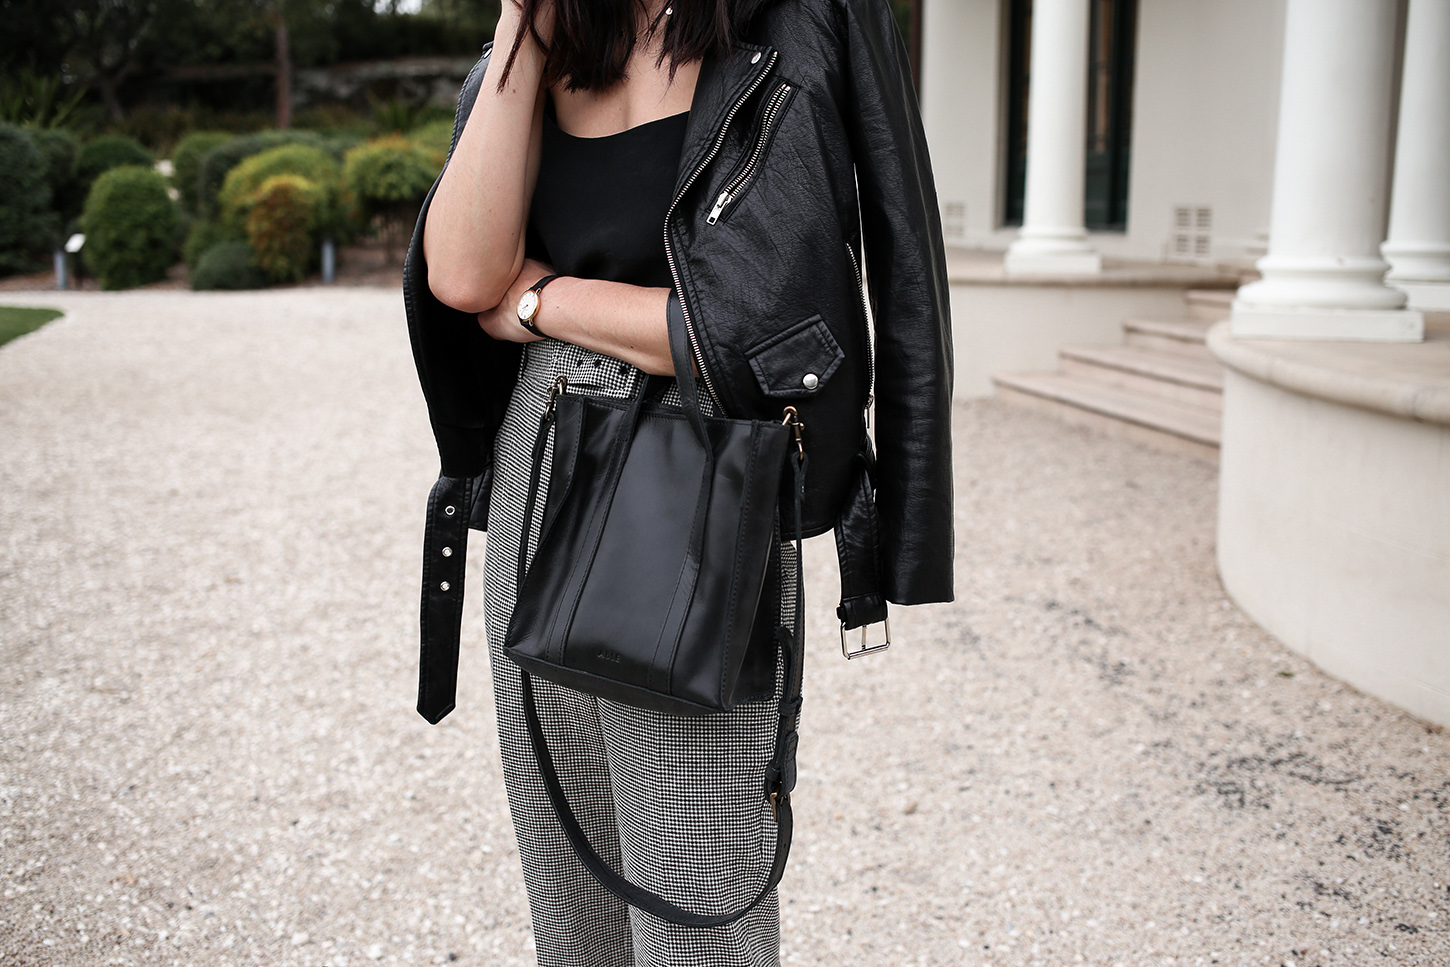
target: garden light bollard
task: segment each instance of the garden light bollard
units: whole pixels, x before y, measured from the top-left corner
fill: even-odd
[[[322,262],[321,269],[322,283],[331,285],[335,279],[336,257],[336,248],[333,238],[323,239],[321,258]]]
[[[53,256],[57,289],[69,289],[69,256],[80,252],[85,242],[85,234],[76,232],[65,241],[63,248],[54,249]]]

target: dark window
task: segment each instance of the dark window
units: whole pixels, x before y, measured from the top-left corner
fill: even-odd
[[[1085,222],[1088,229],[1121,231],[1126,230],[1131,136],[1136,12],[1137,0],[1093,0],[1090,36],[1085,195]]]
[[[1007,32],[1007,52],[1008,70],[1006,90],[1006,155],[1004,161],[1004,196],[1003,224],[1007,226],[1022,226],[1024,216],[1027,128],[1027,107],[1029,95],[1032,0],[1010,0],[1007,4],[1008,17]]]
[[[1126,227],[1130,158],[1132,101],[1137,0],[1089,0],[1091,9],[1086,140],[1084,219],[1087,229],[1102,231],[1123,231]],[[1027,114],[1030,84],[1030,53],[1032,0],[1007,0],[1007,64],[1003,226],[1021,226],[1023,219],[1027,141]]]

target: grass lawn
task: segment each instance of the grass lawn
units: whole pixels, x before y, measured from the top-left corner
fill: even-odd
[[[60,309],[0,306],[0,345],[39,328],[46,323],[64,314]]]

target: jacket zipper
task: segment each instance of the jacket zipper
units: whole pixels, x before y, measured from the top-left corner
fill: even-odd
[[[731,107],[717,134],[715,142],[706,156],[689,175],[682,187],[671,202],[664,220],[663,235],[666,254],[674,285],[679,297],[680,305],[695,362],[709,394],[722,414],[725,410],[706,366],[692,320],[670,241],[669,227],[676,205],[704,169],[718,152],[722,145],[731,121],[742,105],[767,77],[779,54],[778,50],[772,50],[768,60],[757,76]]]
[[[863,305],[863,321],[867,323],[866,343],[868,374],[868,395],[865,406],[867,425],[869,429],[869,413],[874,400],[874,355],[873,336],[870,323],[871,317],[861,273],[854,250],[848,238],[845,243],[856,280],[857,290]]]
[[[760,130],[747,162],[737,176],[730,180],[718,196],[706,220],[708,224],[715,224],[721,216],[724,209],[738,197],[743,186],[749,181],[758,165],[769,137],[773,123],[792,88],[790,82],[782,82],[773,92],[763,112]]]

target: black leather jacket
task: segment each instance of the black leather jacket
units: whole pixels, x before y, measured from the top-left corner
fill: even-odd
[[[904,46],[886,0],[781,0],[762,11],[730,57],[703,60],[687,123],[673,203],[662,230],[674,283],[668,310],[686,327],[704,387],[727,416],[780,420],[785,405],[799,408],[809,460],[805,514],[807,537],[835,527],[842,571],[841,620],[848,629],[885,617],[885,600],[909,605],[953,599],[953,530],[951,452],[952,349],[945,258],[933,176]],[[487,338],[472,315],[444,306],[429,290],[421,241],[432,190],[418,219],[404,267],[404,294],[414,355],[443,466],[429,503],[422,620],[424,673],[419,709],[434,722],[451,708],[467,529],[485,525],[493,441],[519,370],[521,345]],[[492,48],[490,43],[462,86],[453,139],[454,147],[475,101]],[[874,397],[874,457],[866,417]],[[875,325],[874,345],[866,314],[866,291]],[[864,237],[866,288],[859,274]]]

